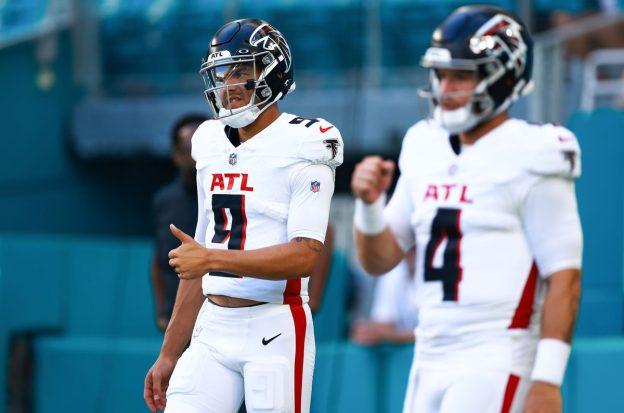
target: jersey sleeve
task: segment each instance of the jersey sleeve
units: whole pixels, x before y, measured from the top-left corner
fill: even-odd
[[[571,268],[576,269],[581,269],[583,243],[580,219],[578,213],[574,182],[558,177],[546,177],[539,180],[529,189],[522,207],[522,214],[523,224],[529,243],[530,248],[535,258],[537,266],[542,277],[547,277],[558,271]]]
[[[530,145],[530,149],[527,156],[528,168],[531,173],[541,176],[554,176],[569,179],[579,178],[581,171],[580,148],[576,136],[569,130],[561,126],[549,125],[545,125],[536,129],[536,133],[529,137]]]
[[[297,169],[290,178],[291,196],[288,215],[287,230],[289,240],[299,237],[311,238],[324,243],[329,216],[331,200],[334,190],[334,170],[325,164],[308,164]]]
[[[413,210],[413,206],[409,195],[407,177],[402,174],[399,178],[393,194],[384,211],[385,219],[397,242],[405,253],[415,244],[415,235],[412,228],[411,222],[411,218]]]
[[[343,163],[343,141],[339,130],[328,122],[320,118],[319,121],[311,126],[307,134],[302,137],[298,153],[299,158],[315,164],[324,164],[334,169]]]

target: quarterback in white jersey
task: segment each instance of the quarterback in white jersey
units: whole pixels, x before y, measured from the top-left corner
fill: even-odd
[[[279,112],[276,101],[294,89],[293,72],[289,47],[282,35],[268,23],[255,19],[243,19],[226,24],[216,33],[200,72],[208,85],[205,94],[217,120],[207,121],[198,128],[192,139],[192,154],[197,167],[198,219],[194,238],[172,226],[171,230],[183,244],[169,253],[170,263],[182,280],[159,358],[146,377],[144,397],[151,410],[164,409],[167,413],[236,412],[244,398],[247,412],[309,413],[315,352],[314,335],[307,293],[308,277],[323,246],[333,190],[335,169],[342,161],[342,140],[337,128],[322,119],[310,119]],[[190,338],[192,343],[182,354]]]
[[[507,108],[530,83],[532,43],[525,27],[514,16],[497,8],[478,6],[459,8],[433,33],[432,44],[421,62],[431,73],[431,88],[422,93],[433,101],[434,116],[411,127],[405,136],[399,160],[401,174],[392,197],[386,207],[383,193],[390,184],[394,163],[370,156],[357,165],[352,181],[353,192],[357,196],[355,221],[358,252],[364,268],[373,273],[382,273],[393,267],[411,247],[416,246],[416,299],[419,310],[418,341],[404,405],[404,413],[429,413],[562,412],[560,389],[567,361],[579,299],[582,238],[573,181],[580,173],[579,146],[573,133],[562,127],[550,125],[539,126],[508,117]]]

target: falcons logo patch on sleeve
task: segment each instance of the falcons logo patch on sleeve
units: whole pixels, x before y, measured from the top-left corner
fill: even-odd
[[[564,158],[570,165],[570,173],[571,175],[574,171],[576,166],[576,152],[571,150],[566,150],[561,152]]]
[[[335,158],[338,152],[338,149],[339,143],[338,139],[326,139],[322,142],[324,143],[326,148],[331,150],[332,154],[332,158],[331,159]]]

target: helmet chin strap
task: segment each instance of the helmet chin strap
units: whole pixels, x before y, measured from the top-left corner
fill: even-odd
[[[219,120],[225,125],[229,126],[233,128],[240,128],[245,127],[249,125],[255,121],[262,111],[257,108],[258,107],[244,107],[230,110],[223,108],[219,109]]]
[[[508,109],[511,103],[509,99],[496,109],[496,111],[485,114],[478,115],[473,112],[473,101],[464,106],[454,110],[443,110],[440,105],[435,105],[433,116],[436,121],[452,134],[457,134],[468,131],[481,124],[493,118]]]
[[[473,113],[472,106],[473,108],[473,103],[471,102],[464,106],[454,110],[443,110],[440,105],[436,105],[434,112],[434,119],[452,134],[460,133],[468,130],[474,127],[481,120],[480,117]]]
[[[271,106],[271,105],[283,95],[280,92],[277,97],[272,101],[268,102],[261,108],[255,105],[247,106],[230,110],[222,108],[219,109],[219,120],[225,125],[235,128],[240,128],[248,126],[256,120],[258,116]]]
[[[439,123],[452,134],[456,134],[468,131],[480,124],[489,120],[508,109],[511,103],[511,98],[506,99],[495,111],[491,111],[492,103],[487,96],[484,98],[475,98],[475,96],[483,96],[483,91],[488,87],[485,80],[478,84],[473,93],[473,97],[466,105],[454,110],[443,110],[439,103],[435,105],[433,116],[435,120]],[[479,99],[481,104],[486,101],[487,107],[479,113],[475,113],[477,103],[476,99]]]
[[[433,118],[445,129],[452,134],[457,134],[469,130],[475,126],[481,121],[483,117],[474,113],[475,106],[474,93],[484,89],[486,85],[483,81],[478,84],[472,93],[472,97],[467,104],[457,109],[451,110],[444,110],[441,106],[440,102],[441,98],[440,88],[440,84],[435,72],[431,71],[432,92],[433,91],[431,98],[435,98],[434,102]]]

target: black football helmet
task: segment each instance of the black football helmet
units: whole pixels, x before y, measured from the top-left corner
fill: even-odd
[[[420,91],[420,95],[431,99],[434,110],[434,118],[438,119],[444,127],[452,133],[460,133],[468,130],[504,111],[521,95],[526,94],[533,88],[531,80],[533,57],[533,42],[527,29],[519,19],[505,10],[489,6],[464,6],[454,11],[433,33],[430,46],[421,60],[421,66],[430,70],[429,75],[430,86]],[[443,111],[439,104],[441,95],[436,69],[450,69],[475,71],[479,80],[472,94],[472,101],[464,107],[453,111]]]
[[[247,126],[255,120],[266,108],[295,89],[294,74],[290,49],[286,40],[280,32],[268,23],[259,19],[240,19],[226,24],[214,35],[199,72],[203,79],[206,87],[204,93],[206,98],[214,113],[215,117],[227,125],[236,128]],[[241,87],[254,92],[246,105],[236,108],[230,108],[230,97],[235,94],[233,90]]]

